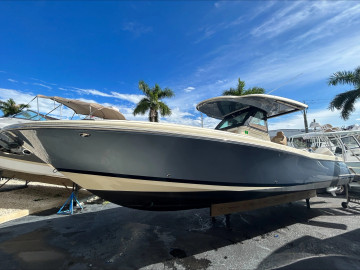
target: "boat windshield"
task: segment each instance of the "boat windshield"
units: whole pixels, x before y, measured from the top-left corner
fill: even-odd
[[[29,110],[25,110],[27,111],[22,111],[19,113],[12,116],[13,118],[22,119],[32,120],[39,121],[44,121],[49,120],[50,117],[48,118],[36,112]]]
[[[262,111],[252,107],[248,107],[238,111],[230,114],[225,117],[218,125],[215,129],[220,130],[225,130],[245,125],[247,122],[249,126],[265,131],[267,131],[266,114]]]

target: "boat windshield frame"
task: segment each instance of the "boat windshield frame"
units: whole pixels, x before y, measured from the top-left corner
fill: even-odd
[[[265,111],[255,107],[249,106],[242,109],[229,114],[225,116],[221,122],[215,127],[215,130],[219,130],[224,131],[238,127],[243,126],[247,126],[258,130],[267,133],[268,131],[267,119],[268,119],[267,115]],[[262,118],[256,117],[257,113],[262,113]]]
[[[28,110],[23,110],[11,116],[11,118],[22,119],[36,121],[41,121],[54,120],[58,120],[57,118],[51,117],[37,112],[32,110],[26,109]],[[27,117],[26,114],[29,114]]]

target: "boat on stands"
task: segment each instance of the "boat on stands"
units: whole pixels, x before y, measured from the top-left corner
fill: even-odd
[[[285,145],[283,138],[271,141],[268,132],[268,120],[279,116],[304,110],[308,105],[289,99],[265,94],[255,94],[244,96],[222,96],[209,99],[199,103],[196,108],[207,116],[221,120],[215,130],[204,128],[171,124],[134,121],[51,121],[24,123],[5,127],[3,132],[19,139],[9,143],[9,150],[24,153],[28,156],[37,156],[53,166],[62,174],[87,190],[111,202],[131,208],[150,210],[176,210],[209,207],[214,204],[261,198],[301,191],[311,190],[344,184],[352,180],[353,176],[342,159],[335,156],[308,152]]]
[[[24,150],[17,151],[11,147],[11,142],[19,142],[15,135],[0,133],[0,177],[5,178],[14,178],[29,181],[42,182],[59,185],[72,186],[73,182],[49,164],[43,161],[40,157],[31,154]],[[54,101],[54,106],[49,113],[45,114],[40,113],[39,110],[35,111],[30,109],[22,111],[12,116],[0,118],[0,127],[3,128],[11,124],[28,123],[33,123],[54,120],[59,121],[59,119],[48,115],[59,108],[63,112],[63,106],[71,110],[73,115],[77,114],[86,119],[93,119],[94,117],[106,119],[120,119],[124,120],[125,118],[120,112],[115,109],[103,106],[99,104],[86,102],[78,100],[39,95],[34,98]],[[37,99],[37,105],[39,102]]]

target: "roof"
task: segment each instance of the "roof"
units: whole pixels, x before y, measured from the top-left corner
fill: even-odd
[[[125,120],[125,119],[124,115],[119,112],[119,111],[115,109],[110,107],[106,107],[96,103],[90,103],[79,100],[63,98],[54,96],[54,97],[47,96],[41,95],[37,95],[37,97],[54,100],[55,101],[64,105],[72,109],[75,113],[83,115],[89,115],[94,116],[105,119],[120,120]]]
[[[271,95],[263,94],[251,94],[253,95],[237,96],[221,96],[205,100],[199,103],[196,108],[201,112],[212,118],[222,119],[229,114],[242,109],[249,106],[255,107],[264,110],[267,114],[268,118],[274,117],[289,113],[306,109],[308,106],[305,104],[289,99],[281,97]]]

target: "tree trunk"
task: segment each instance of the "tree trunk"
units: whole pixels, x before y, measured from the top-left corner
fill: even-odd
[[[158,112],[154,109],[150,109],[149,114],[149,121],[152,122],[158,122]]]

